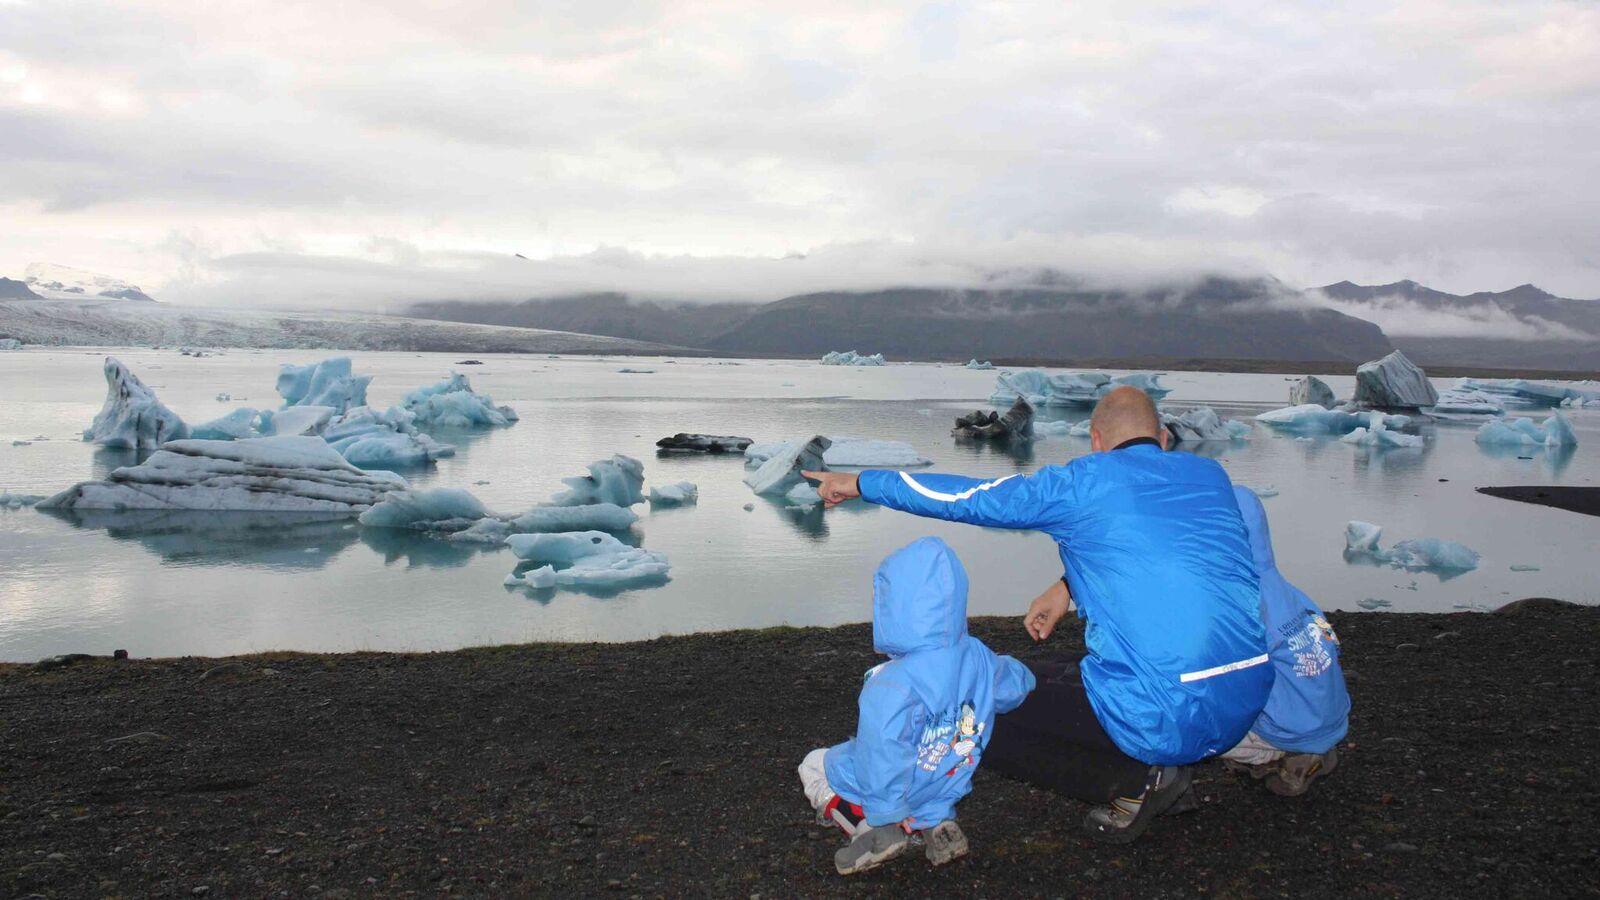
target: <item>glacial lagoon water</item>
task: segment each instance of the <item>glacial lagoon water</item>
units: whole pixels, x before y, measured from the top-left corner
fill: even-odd
[[[970,569],[972,614],[1016,614],[1060,573],[1052,542],[1043,536],[944,524],[854,503],[832,511],[797,512],[749,493],[739,458],[655,456],[654,440],[681,430],[740,435],[766,440],[819,433],[908,440],[940,470],[993,477],[1087,454],[1088,440],[1052,436],[1019,455],[950,438],[953,417],[984,405],[996,373],[933,365],[843,368],[793,361],[486,356],[478,366],[456,366],[459,355],[358,352],[355,370],[375,376],[368,397],[381,406],[456,369],[522,417],[511,429],[437,436],[460,449],[432,470],[406,474],[415,485],[466,487],[496,511],[520,511],[547,498],[592,461],[620,452],[645,460],[647,484],[692,480],[701,490],[697,507],[642,512],[633,540],[668,555],[673,569],[666,585],[614,593],[534,592],[501,586],[517,561],[505,548],[455,546],[410,533],[359,528],[348,520],[281,520],[245,515],[66,518],[30,509],[0,511],[0,661],[30,661],[55,653],[129,651],[136,656],[217,655],[269,650],[427,650],[532,640],[611,641],[707,630],[864,621],[870,617],[871,573],[884,554],[922,534],[939,534],[953,545]],[[1538,595],[1600,603],[1600,519],[1477,495],[1483,484],[1600,484],[1600,411],[1576,411],[1576,452],[1481,448],[1468,427],[1427,425],[1424,449],[1358,448],[1325,436],[1306,443],[1257,425],[1252,441],[1196,446],[1220,461],[1238,483],[1279,491],[1266,501],[1281,569],[1326,608],[1437,611],[1492,608],[1513,598]],[[0,353],[0,490],[48,494],[136,460],[77,439],[103,402],[102,351],[74,348]],[[205,421],[238,406],[274,406],[277,364],[311,362],[333,354],[316,351],[234,351],[199,359],[167,351],[117,349],[116,354],[188,422]],[[1428,535],[1460,541],[1482,553],[1480,568],[1452,578],[1348,562],[1342,556],[1344,524],[1354,518],[1384,525],[1384,543]],[[1291,376],[1171,372],[1166,406],[1210,405],[1232,419],[1284,405]],[[1353,376],[1324,375],[1340,396],[1350,395]]]

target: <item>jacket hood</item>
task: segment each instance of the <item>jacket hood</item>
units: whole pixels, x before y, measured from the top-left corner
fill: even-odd
[[[924,537],[894,552],[881,563],[874,577],[873,629],[875,650],[896,657],[919,651],[953,646],[966,635],[966,618],[968,579],[962,564],[951,548],[939,538]]]
[[[1254,564],[1258,572],[1265,572],[1276,568],[1267,518],[1263,505],[1255,492],[1246,487],[1234,486],[1234,494],[1248,534]]]

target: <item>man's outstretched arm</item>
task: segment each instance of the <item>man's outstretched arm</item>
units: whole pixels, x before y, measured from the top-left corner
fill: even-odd
[[[1029,475],[1020,474],[987,480],[944,474],[869,470],[857,474],[804,472],[805,477],[818,481],[818,492],[829,507],[856,497],[913,514],[990,527],[1021,529],[1046,529],[1071,515],[1074,502],[1070,479],[1065,470],[1055,469]]]

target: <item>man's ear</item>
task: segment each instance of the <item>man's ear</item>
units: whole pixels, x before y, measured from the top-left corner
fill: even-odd
[[[1101,433],[1098,429],[1091,426],[1090,432],[1091,440],[1091,450],[1095,452],[1104,452],[1107,448]]]
[[[1163,424],[1159,432],[1157,439],[1161,447],[1164,451],[1169,449],[1171,434],[1170,430]]]

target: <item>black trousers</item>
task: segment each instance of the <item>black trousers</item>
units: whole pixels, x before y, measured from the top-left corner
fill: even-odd
[[[1150,766],[1123,753],[1105,732],[1094,713],[1081,679],[1077,660],[1028,663],[1038,683],[1020,707],[996,718],[992,737],[981,759],[985,769],[1087,802],[1104,803],[1118,796],[1138,797],[1144,790]]]

